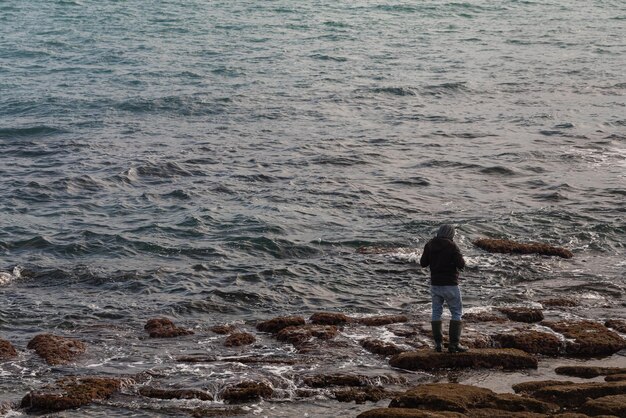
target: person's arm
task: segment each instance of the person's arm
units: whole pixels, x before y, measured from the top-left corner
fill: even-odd
[[[466,264],[460,250],[456,244],[454,246],[454,258],[455,264],[458,270],[462,270],[465,268]]]
[[[425,267],[429,266],[430,262],[430,248],[429,243],[427,243],[424,248],[422,255],[420,259],[420,263],[421,267]]]

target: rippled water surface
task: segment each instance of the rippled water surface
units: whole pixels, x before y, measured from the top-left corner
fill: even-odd
[[[626,211],[626,4],[622,1],[332,1],[174,1],[6,0],[0,2],[0,264],[0,328],[4,337],[23,347],[34,334],[49,330],[81,336],[100,346],[82,366],[93,373],[152,368],[181,347],[171,342],[155,345],[136,339],[147,318],[165,315],[190,328],[229,322],[247,324],[276,315],[338,310],[349,314],[404,313],[420,316],[429,313],[428,274],[411,263],[441,221],[458,225],[457,240],[468,261],[463,287],[466,308],[532,303],[542,297],[571,296],[586,302],[577,314],[590,318],[626,317],[625,215]],[[473,247],[471,240],[485,236],[544,242],[572,249],[574,259],[491,255]],[[0,386],[11,400],[52,375],[31,357],[1,368]],[[392,257],[357,254],[362,245],[413,247],[417,253]],[[325,415],[323,402],[310,401],[311,414]],[[30,377],[15,387],[15,373]],[[97,406],[91,414],[111,414]],[[116,331],[98,332],[105,323]]]

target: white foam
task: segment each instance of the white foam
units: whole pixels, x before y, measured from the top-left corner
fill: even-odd
[[[0,272],[0,286],[4,286],[9,284],[16,280],[21,278],[21,270],[22,270],[20,266],[15,266],[12,271],[11,273],[5,272]]]

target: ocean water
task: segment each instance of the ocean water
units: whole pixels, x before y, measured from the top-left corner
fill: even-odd
[[[469,264],[462,283],[466,310],[514,304],[531,306],[544,297],[565,296],[583,301],[571,315],[597,320],[626,317],[626,41],[626,3],[622,1],[393,1],[389,0],[315,1],[182,1],[0,0],[0,335],[23,350],[18,362],[0,364],[0,400],[18,400],[30,389],[69,373],[118,374],[166,367],[173,384],[214,388],[243,376],[264,376],[289,393],[294,370],[185,368],[167,361],[185,350],[223,350],[215,336],[200,336],[191,342],[141,340],[143,324],[151,317],[166,316],[199,332],[214,324],[233,323],[252,328],[255,321],[283,314],[308,315],[317,311],[339,311],[354,315],[401,313],[426,318],[429,312],[428,273],[412,263],[442,221],[457,225],[457,241]],[[50,369],[26,352],[26,342],[41,331],[73,336],[90,342],[89,358],[71,366]],[[573,260],[486,254],[470,242],[484,236],[550,243],[573,250]],[[321,399],[256,405],[254,414],[291,417],[303,408],[312,416],[331,416],[337,405]],[[149,414],[121,400],[80,412],[97,416]],[[359,246],[405,247],[413,250],[386,256],[358,254]],[[285,350],[278,344],[258,350]],[[363,368],[369,360],[345,365]]]

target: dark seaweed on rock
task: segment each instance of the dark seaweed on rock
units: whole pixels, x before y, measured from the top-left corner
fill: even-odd
[[[13,346],[10,342],[2,339],[0,339],[0,361],[10,359],[17,357],[17,352]]]
[[[392,343],[376,339],[365,339],[360,342],[361,346],[368,351],[374,354],[385,355],[385,356],[398,354],[407,350],[404,350]]]
[[[161,399],[199,399],[205,401],[212,401],[213,399],[212,395],[203,391],[192,389],[163,389],[151,387],[143,387],[139,389],[139,394],[146,397]]]
[[[284,328],[291,326],[305,325],[305,319],[299,316],[287,316],[285,317],[277,317],[270,320],[259,323],[256,327],[258,331],[263,332],[274,333],[278,332]]]
[[[626,334],[626,320],[622,319],[612,319],[614,320],[609,320],[605,321],[604,325],[608,328],[614,329],[616,331],[621,333]]]
[[[73,360],[79,355],[85,352],[86,346],[83,342],[76,340],[49,334],[40,334],[35,337],[28,343],[27,348],[32,349],[50,365],[66,364]]]
[[[228,387],[220,393],[221,398],[230,403],[243,403],[257,400],[261,398],[270,398],[273,393],[272,387],[266,383],[260,382],[246,381],[248,382],[242,382]]]
[[[225,347],[234,347],[248,345],[253,344],[256,340],[254,335],[244,332],[236,332],[228,336],[224,342]]]
[[[522,350],[528,353],[556,356],[561,352],[563,343],[553,334],[531,330],[525,330],[518,333],[505,333],[497,334],[492,338],[503,348],[513,348]]]
[[[447,353],[439,353],[429,350],[422,350],[406,352],[393,356],[390,360],[390,366],[408,370],[431,370],[448,369],[471,368],[491,368],[514,369],[537,368],[538,362],[536,358],[529,354],[517,349],[472,349],[471,351],[451,354]]]
[[[360,324],[368,326],[375,326],[390,325],[388,324],[407,322],[409,318],[405,315],[384,315],[380,316],[377,316],[360,318],[356,321]]]
[[[551,245],[539,243],[519,243],[514,241],[499,239],[493,239],[483,238],[473,241],[473,244],[480,248],[493,253],[522,254],[538,254],[552,256],[558,256],[564,258],[572,258],[574,253],[564,248],[551,246]]]
[[[194,334],[193,331],[188,330],[175,326],[173,322],[166,318],[154,318],[156,319],[151,319],[145,324],[144,328],[149,334],[151,338],[171,338],[181,336]]]
[[[607,329],[604,325],[591,321],[584,321],[572,322],[562,321],[558,322],[544,321],[542,324],[562,334],[570,340],[566,341],[566,353],[570,355],[579,356],[585,356],[608,355],[615,353],[626,347],[626,341],[616,333]]]
[[[352,321],[352,319],[344,314],[340,313],[320,312],[313,314],[310,318],[311,323],[321,325],[342,325],[348,323]]]

